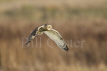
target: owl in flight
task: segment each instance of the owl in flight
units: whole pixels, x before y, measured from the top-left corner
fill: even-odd
[[[34,29],[31,33],[29,37],[27,42],[25,43],[28,44],[30,42],[32,42],[30,41],[34,39],[36,35],[42,35],[44,33],[49,37],[62,49],[66,51],[70,50],[69,49],[66,43],[62,37],[59,33],[59,32],[53,29],[52,26],[53,25],[45,24],[41,26]]]

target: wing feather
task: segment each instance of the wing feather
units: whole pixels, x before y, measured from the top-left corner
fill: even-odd
[[[53,29],[52,30],[46,31],[43,32],[49,37],[62,49],[66,51],[70,50],[69,49],[66,44],[66,43],[63,39],[61,35],[60,36],[59,32]]]

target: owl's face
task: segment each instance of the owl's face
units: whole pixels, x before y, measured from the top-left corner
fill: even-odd
[[[46,29],[48,30],[52,30],[52,25],[46,25]]]
[[[45,24],[45,25],[40,26],[38,29],[39,32],[47,31],[52,30],[52,25]]]

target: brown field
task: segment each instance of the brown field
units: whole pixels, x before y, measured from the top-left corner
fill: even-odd
[[[87,2],[83,0],[79,3],[73,0],[69,1],[62,2],[62,1],[50,1],[48,5],[45,0],[41,0],[43,1],[38,3],[36,1],[32,0],[32,2],[22,0],[22,2],[17,0],[9,0],[11,1],[5,0],[0,0],[0,71],[107,71],[107,10],[106,6],[107,2],[106,0],[99,0],[96,2],[97,0],[91,0]],[[54,25],[53,26],[53,28],[60,32],[60,33],[67,43],[70,49],[68,53],[62,50],[51,40],[45,35],[40,35],[36,37],[34,41],[29,44],[29,46],[26,46],[24,42],[28,39],[25,39],[29,36],[31,31],[35,28],[41,25],[46,23]]]

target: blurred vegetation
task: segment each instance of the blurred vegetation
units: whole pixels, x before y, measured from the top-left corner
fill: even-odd
[[[24,6],[18,9],[7,10],[2,12],[1,11],[1,16],[3,16],[11,18],[11,17],[18,18],[22,17],[23,18],[31,19],[35,20],[35,18],[39,20],[40,21],[44,21],[48,19],[48,20],[51,19],[58,19],[58,21],[61,17],[61,21],[63,18],[63,20],[67,20],[68,21],[74,17],[91,17],[91,16],[95,18],[97,17],[101,17],[106,19],[107,17],[107,7],[105,8],[85,8],[87,9],[79,8],[73,8],[66,6],[65,5],[63,9],[62,9],[55,7],[51,8],[50,6],[50,8],[46,7],[42,7],[28,6]]]
[[[19,7],[17,7],[9,5],[9,9],[7,6],[2,8],[0,7],[0,71],[107,71],[107,29],[106,31],[107,25],[107,8],[105,4],[106,4],[106,2],[100,6],[97,7],[91,6],[83,8],[81,7],[73,7],[65,4],[62,6],[55,6],[51,5],[47,6],[29,5],[22,5]],[[52,41],[50,41],[50,43],[54,48],[50,48],[47,44],[48,37],[44,35],[40,36],[37,36],[38,40],[37,44],[39,45],[40,43],[39,37],[43,38],[42,39],[42,48],[39,46],[37,48],[35,43],[35,48],[32,48],[32,46],[28,47],[27,48],[25,44],[23,48],[22,45],[22,37],[28,37],[31,31],[35,28],[43,24],[48,23],[49,25],[49,21],[53,26],[53,28],[59,31],[69,46],[70,46],[70,44],[69,40],[73,40],[73,44],[76,40],[82,41],[86,41],[83,48],[79,47],[69,47],[71,51],[67,52],[66,52],[62,50]],[[0,0],[1,5],[3,1],[8,3],[9,0]],[[11,0],[11,1],[15,2],[15,0]]]

